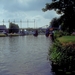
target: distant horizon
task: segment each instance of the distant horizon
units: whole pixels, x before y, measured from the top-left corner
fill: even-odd
[[[9,28],[9,23],[13,23],[18,25],[20,27],[18,28],[39,28],[47,26],[50,26],[48,25],[44,25],[37,27],[36,27],[36,23],[35,25],[36,21],[34,20],[25,20],[27,21],[21,20],[15,20],[9,21],[11,20],[5,21],[3,18],[3,21],[0,21],[0,25],[5,25],[7,29],[8,28]],[[34,27],[29,26],[32,22],[33,26]],[[8,25],[6,25],[7,23]],[[23,27],[22,26],[23,23]],[[24,26],[25,24],[25,27]]]
[[[9,19],[8,21],[4,21],[4,23],[2,20],[3,24],[2,24],[0,20],[0,24],[1,23],[0,25],[4,25],[7,27],[5,28],[9,28],[9,23],[13,23],[18,25],[20,27],[18,28],[45,28],[49,26],[50,25],[44,25],[37,27],[36,26],[34,21],[28,21],[32,23],[33,23],[33,27],[30,26],[30,27],[29,26],[29,24],[26,24],[29,22],[25,21],[15,21],[14,23],[14,20],[9,22]],[[25,26],[22,27],[22,24],[26,25],[28,26],[23,27]],[[7,23],[8,25],[8,26],[6,25]]]

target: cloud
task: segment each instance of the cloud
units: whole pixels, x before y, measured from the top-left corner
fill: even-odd
[[[10,12],[24,11],[34,11],[37,10],[35,11],[40,10],[43,8],[47,1],[50,2],[50,0],[0,0],[0,4],[4,5],[3,6],[3,10],[4,9]]]
[[[61,16],[57,14],[56,11],[52,10],[50,11],[48,11],[44,12],[44,16],[43,14],[44,18],[51,19],[56,18],[54,17],[59,17]]]

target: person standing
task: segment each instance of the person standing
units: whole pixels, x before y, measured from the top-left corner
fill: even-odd
[[[54,29],[52,27],[50,30],[50,34],[49,34],[53,42],[54,40]]]
[[[47,28],[46,31],[45,36],[48,37],[50,32],[49,28]]]

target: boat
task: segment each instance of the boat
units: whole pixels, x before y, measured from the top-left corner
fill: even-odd
[[[8,36],[19,36],[19,34],[17,33],[12,33],[8,34]]]
[[[33,35],[36,36],[38,36],[38,32],[39,31],[35,30]]]

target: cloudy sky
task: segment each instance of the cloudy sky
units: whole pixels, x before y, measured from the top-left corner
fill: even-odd
[[[45,4],[51,2],[51,0],[0,0],[0,25],[4,24],[4,26],[5,24],[8,29],[9,25],[9,22],[13,22],[19,25],[19,27],[22,27],[20,28],[25,27],[23,28],[30,27],[42,27],[46,25],[50,25],[49,24],[52,19],[52,18],[57,17],[58,17],[58,16],[55,11],[52,10],[52,11],[43,12],[42,9],[43,8],[45,7]]]

